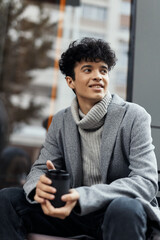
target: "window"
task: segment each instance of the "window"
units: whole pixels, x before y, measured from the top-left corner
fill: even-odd
[[[131,6],[130,2],[126,2],[122,1],[121,4],[121,14],[125,15],[130,16]]]
[[[94,37],[100,39],[104,39],[105,38],[105,34],[103,33],[92,32],[86,31],[80,31],[80,38],[87,37],[85,36],[90,37]]]
[[[107,8],[105,7],[101,7],[87,4],[83,4],[82,7],[82,17],[86,19],[100,21],[105,21],[107,17]]]

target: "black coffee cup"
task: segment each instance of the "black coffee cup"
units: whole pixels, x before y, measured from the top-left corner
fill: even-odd
[[[61,207],[65,205],[65,202],[61,200],[61,196],[68,193],[69,192],[70,184],[70,180],[69,173],[63,170],[56,170],[50,169],[49,171],[48,169],[46,176],[52,180],[52,184],[51,185],[57,190],[55,194],[55,199],[53,200],[51,200],[51,204],[56,208]]]

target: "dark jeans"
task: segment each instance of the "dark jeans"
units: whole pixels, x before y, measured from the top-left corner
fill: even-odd
[[[142,240],[146,239],[145,236],[147,227],[147,219],[146,214],[140,202],[136,200],[125,197],[118,198],[114,200],[105,208],[93,213],[83,216],[79,216],[72,212],[71,215],[64,220],[62,220],[44,215],[39,204],[31,204],[27,202],[22,188],[7,188],[0,191],[0,240],[21,240],[26,238],[27,234],[31,232],[56,236],[67,237],[78,235],[88,235],[95,238],[97,240]]]

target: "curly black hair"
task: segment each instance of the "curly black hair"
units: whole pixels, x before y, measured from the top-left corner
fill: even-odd
[[[78,61],[79,62],[83,61],[81,60],[94,62],[101,61],[105,62],[108,66],[108,69],[111,70],[111,68],[115,66],[117,60],[114,51],[111,49],[109,44],[101,39],[98,39],[86,37],[79,41],[78,40],[74,41],[70,44],[68,49],[64,52],[62,53],[61,58],[59,61],[59,67],[62,73],[66,76],[71,76],[74,80],[75,78],[74,69],[75,65]]]

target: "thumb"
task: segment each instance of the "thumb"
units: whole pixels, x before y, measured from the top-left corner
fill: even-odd
[[[55,168],[51,160],[47,160],[46,164],[48,169],[55,169]]]

